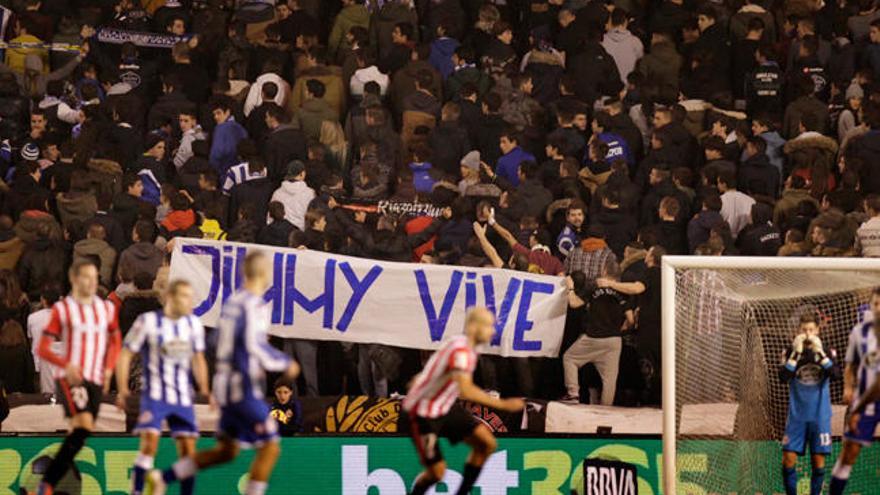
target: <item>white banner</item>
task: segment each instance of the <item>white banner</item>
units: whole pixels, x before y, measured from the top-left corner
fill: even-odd
[[[207,326],[216,326],[222,304],[241,284],[240,264],[249,250],[261,250],[271,257],[274,265],[273,284],[264,296],[272,307],[272,334],[280,337],[384,344],[417,349],[436,349],[443,338],[462,333],[466,308],[483,304],[496,313],[496,336],[483,352],[505,356],[558,356],[565,324],[567,297],[562,278],[505,270],[388,262],[309,251],[230,242],[177,238],[171,262],[170,280],[181,278],[193,284],[196,296],[196,312]]]

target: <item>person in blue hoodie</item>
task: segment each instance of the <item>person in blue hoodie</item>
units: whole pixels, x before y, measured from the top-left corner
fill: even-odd
[[[611,116],[606,112],[597,112],[592,123],[592,129],[594,137],[608,146],[608,150],[605,159],[608,163],[618,159],[624,159],[632,171],[636,164],[634,157],[625,139],[621,136],[610,131],[613,125]],[[586,162],[589,165],[589,156],[587,153]]]
[[[431,193],[436,180],[431,175],[432,164],[428,161],[430,158],[430,148],[424,145],[417,145],[412,148],[413,162],[408,165],[413,174],[413,185],[417,193]]]
[[[431,49],[429,57],[429,63],[441,73],[444,81],[454,72],[456,64],[454,63],[452,58],[456,50],[460,45],[459,41],[449,37],[446,34],[448,30],[445,22],[441,22],[436,31],[437,38],[431,44]]]
[[[141,199],[155,206],[159,205],[161,201],[161,184],[154,174],[153,171],[148,168],[142,168],[137,174],[138,177],[143,185],[143,190],[141,194]]]
[[[524,150],[519,145],[519,138],[515,129],[511,128],[502,133],[499,139],[499,145],[502,155],[498,160],[495,171],[496,175],[510,183],[511,187],[518,187],[520,182],[519,177],[519,167],[521,162],[528,160],[535,161],[535,157],[531,154]]]
[[[239,141],[248,137],[244,127],[236,121],[232,115],[233,105],[230,98],[224,96],[217,98],[211,102],[211,111],[216,124],[213,134],[209,160],[210,165],[216,169],[219,176],[224,177],[229,167],[238,163],[237,154],[237,148]]]

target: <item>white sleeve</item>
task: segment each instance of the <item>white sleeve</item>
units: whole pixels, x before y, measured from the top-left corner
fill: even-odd
[[[146,339],[147,329],[148,324],[146,320],[154,316],[150,313],[146,313],[139,316],[138,317],[127,334],[125,338],[124,346],[132,352],[138,353],[141,349]]]
[[[60,120],[68,124],[74,125],[79,123],[79,119],[80,111],[71,107],[62,101],[57,107],[57,115]]]
[[[243,113],[246,118],[251,112],[257,105],[257,101],[261,94],[262,84],[253,84],[249,89],[243,108]]]
[[[205,351],[205,333],[204,328],[199,318],[194,315],[190,317],[193,334],[193,345],[195,352],[200,353]]]
[[[856,325],[851,332],[849,336],[847,349],[845,358],[845,362],[849,364],[856,364],[860,359],[858,350],[859,342],[860,325]]]

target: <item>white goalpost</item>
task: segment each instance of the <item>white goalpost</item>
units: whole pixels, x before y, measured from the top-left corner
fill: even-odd
[[[749,493],[778,491],[780,452],[789,388],[776,376],[780,358],[793,337],[798,317],[805,311],[817,312],[822,322],[822,341],[838,352],[837,360],[842,367],[849,330],[865,317],[864,309],[872,290],[880,285],[880,259],[854,258],[665,256],[662,260],[662,323],[663,489],[665,494],[700,495],[711,493]],[[833,433],[839,436],[843,425],[842,383],[831,383],[835,413]]]

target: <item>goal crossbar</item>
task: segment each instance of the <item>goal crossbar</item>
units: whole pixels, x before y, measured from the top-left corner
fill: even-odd
[[[672,495],[676,493],[677,480],[676,447],[676,382],[675,378],[676,358],[676,276],[676,270],[687,269],[725,270],[741,269],[762,270],[779,269],[783,270],[838,271],[848,271],[865,272],[869,275],[880,274],[880,259],[858,258],[769,257],[719,256],[663,256],[661,266],[662,330],[661,337],[662,371],[663,437],[663,486],[665,494]],[[875,285],[880,285],[879,279]]]

